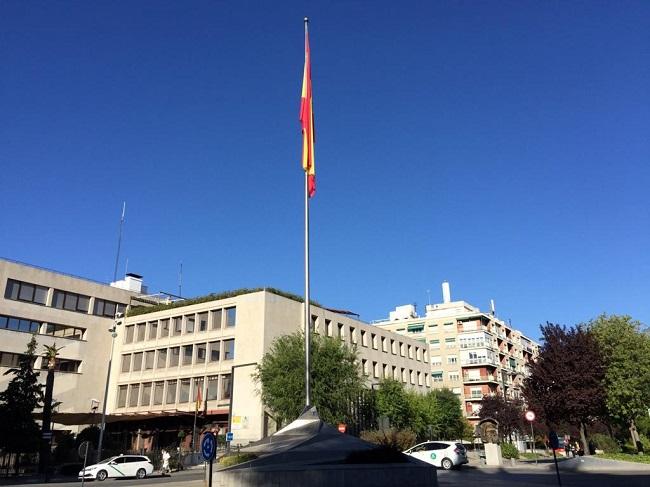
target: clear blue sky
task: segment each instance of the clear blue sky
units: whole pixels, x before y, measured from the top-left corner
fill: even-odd
[[[331,2],[103,1],[34,2],[0,1],[0,139],[2,256],[104,281],[112,280],[122,200],[128,201],[120,268],[143,274],[152,291],[176,291],[179,262],[184,262],[184,295],[196,295],[240,287],[270,286],[303,293],[303,174],[299,166],[300,141],[298,111],[303,59],[303,15],[310,15],[316,123],[317,193],[312,205],[312,296],[327,306],[355,310],[365,321],[383,317],[396,305],[417,302],[422,312],[430,288],[432,300],[439,301],[441,280],[450,280],[453,296],[487,309],[490,298],[496,299],[498,314],[537,338],[537,325],[548,320],[570,325],[605,313],[626,313],[650,323],[650,3],[645,1],[532,2],[397,2],[335,1]]]

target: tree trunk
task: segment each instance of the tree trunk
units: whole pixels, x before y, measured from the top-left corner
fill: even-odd
[[[639,437],[635,423],[633,419],[630,420],[630,425],[629,430],[631,435],[632,443],[634,447],[638,452],[637,442],[640,441],[640,437]]]
[[[585,424],[581,420],[580,425],[580,436],[583,450],[585,455],[590,455],[591,453],[589,449],[589,446],[586,437],[586,428]]]

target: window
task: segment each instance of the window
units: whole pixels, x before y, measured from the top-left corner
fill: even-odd
[[[368,363],[367,359],[362,359],[362,371],[363,375],[369,375],[368,370]]]
[[[407,332],[410,333],[419,333],[423,332],[424,328],[424,324],[422,323],[413,323],[415,324],[408,325],[407,328]]]
[[[133,354],[133,366],[132,370],[135,371],[140,371],[142,368],[143,353],[142,352],[138,352]]]
[[[413,352],[411,344],[410,346],[409,344],[407,348],[408,354],[408,358],[412,359],[413,357]]]
[[[372,362],[373,368],[373,376],[374,378],[378,378],[379,376],[379,367],[377,362],[375,361]]]
[[[25,332],[34,333],[38,333],[41,325],[41,323],[36,321],[32,321],[27,319],[15,317],[5,316],[0,316],[0,329],[8,329],[8,330]]]
[[[181,334],[182,332],[182,317],[174,317],[173,320],[173,336],[177,336]]]
[[[155,350],[145,351],[145,358],[144,369],[146,370],[150,370],[154,368]]]
[[[407,381],[406,369],[405,368],[401,368],[401,381],[404,383],[408,382]]]
[[[181,379],[180,382],[179,392],[179,396],[178,403],[185,403],[189,402],[190,398],[190,389],[191,379],[187,378],[188,379]]]
[[[403,342],[399,342],[400,355],[401,357],[405,357],[405,346]]]
[[[343,339],[344,339],[344,325],[340,323],[337,324],[338,334],[338,338]]]
[[[367,333],[365,330],[361,330],[360,332],[361,336],[361,343],[363,347],[367,347],[368,346],[367,339]]]
[[[325,321],[325,330],[326,336],[327,336],[331,337],[333,332],[331,320],[327,319]]]
[[[431,339],[430,341],[429,339],[430,348],[433,349],[439,349],[440,347],[440,340],[438,339]]]
[[[5,294],[6,299],[16,300],[30,302],[35,304],[44,305],[46,304],[49,288],[10,279],[8,279]]]
[[[413,370],[409,370],[409,374],[410,382],[411,384],[415,384],[415,375]]]
[[[378,346],[377,342],[377,338],[376,334],[372,333],[371,334],[372,348],[376,350],[377,350]]]
[[[212,318],[211,330],[216,330],[221,329],[222,325],[222,311],[223,310],[219,309],[211,312]]]
[[[199,331],[203,332],[207,330],[208,326],[208,313],[206,312],[198,315],[199,323]]]
[[[311,318],[311,330],[316,333],[318,333],[318,318],[316,315],[312,315]]]
[[[423,385],[422,380],[422,376],[421,372],[418,371],[417,374],[417,382],[419,386],[421,386]]]
[[[454,338],[446,338],[445,341],[445,347],[448,348],[455,348],[456,346],[456,339]]]
[[[350,341],[351,344],[356,344],[357,342],[356,334],[356,330],[354,327],[350,327],[349,329]]]
[[[383,352],[387,352],[388,351],[387,346],[387,341],[386,337],[381,337],[381,341],[382,349]]]
[[[390,343],[391,353],[395,355],[397,354],[397,352],[396,343],[394,339],[390,339]]]
[[[177,380],[175,379],[173,380],[168,380],[167,382],[167,386],[165,403],[168,404],[174,404],[176,401],[176,392]]]
[[[120,385],[118,388],[118,393],[117,406],[118,408],[122,408],[126,407],[126,402],[128,385]]]
[[[138,404],[139,394],[140,388],[140,384],[131,384],[129,387],[130,391],[129,392],[129,401],[128,403],[129,407],[136,407]]]
[[[206,400],[216,400],[218,397],[218,376],[209,376],[207,379],[207,383]]]
[[[69,311],[73,311],[85,313],[88,313],[90,297],[87,296],[55,289],[53,294],[52,307],[59,309],[64,309]]]
[[[133,342],[135,325],[129,325],[125,327],[125,339],[124,343],[128,344]]]
[[[212,362],[218,362],[220,358],[220,343],[219,341],[209,342],[209,361]]]
[[[447,363],[448,365],[452,365],[457,364],[458,360],[458,357],[454,355],[452,355],[447,357]]]
[[[121,368],[121,372],[123,373],[127,373],[130,371],[131,361],[131,354],[124,354],[122,355]]]
[[[157,339],[158,323],[157,321],[151,321],[153,322],[149,322],[149,331],[148,338],[149,340],[153,340]]]
[[[153,383],[150,382],[142,384],[142,395],[140,405],[143,406],[149,406],[151,401],[152,384]]]
[[[460,379],[460,374],[457,372],[449,372],[449,380],[452,382],[458,382]]]
[[[160,325],[161,329],[160,338],[165,338],[169,336],[169,330],[170,332],[169,323],[169,319],[162,319],[164,320],[160,320]]]
[[[78,373],[79,369],[81,365],[81,361],[69,359],[60,358],[56,358],[54,370],[58,372],[63,372]],[[47,360],[43,358],[41,368],[45,371],[47,368]]]
[[[163,381],[158,381],[154,383],[153,392],[153,405],[160,405],[163,403],[164,383]]]
[[[186,333],[194,333],[195,327],[195,316],[193,315],[189,315],[185,317],[186,323]]]
[[[452,332],[453,332],[455,328],[453,322],[448,322],[443,324],[443,330],[445,333]]]
[[[146,324],[144,323],[140,323],[136,325],[136,341],[140,342],[145,340]]]
[[[13,353],[9,352],[0,352],[0,367],[18,367],[19,365],[22,354]]]
[[[126,305],[106,300],[95,298],[93,312],[94,315],[107,317],[114,318],[117,312],[123,313],[125,309]]]
[[[193,379],[192,401],[196,404],[198,400],[199,396],[198,395],[201,390],[201,395],[202,401],[205,401],[205,396],[203,388],[204,381],[204,377],[197,377]],[[202,408],[202,404],[198,407]]]
[[[432,356],[431,359],[431,365],[434,366],[438,366],[442,364],[441,356]]]
[[[165,348],[161,348],[163,349],[158,349],[157,363],[156,367],[159,368],[164,368],[166,367],[167,357],[167,349]]]
[[[226,316],[226,326],[229,327],[234,327],[236,323],[236,310],[235,306],[230,308],[226,308],[225,310]]]
[[[171,347],[170,350],[170,360],[169,367],[175,367],[179,365],[180,351],[180,347]]]
[[[443,380],[443,372],[441,371],[435,371],[431,373],[431,375],[433,382],[442,382]]]
[[[183,348],[183,353],[182,364],[183,366],[192,364],[193,352],[193,345],[185,345],[181,348]]]
[[[224,360],[230,360],[234,359],[235,349],[235,342],[234,338],[229,340],[224,340],[223,342],[224,356]]]
[[[196,364],[204,364],[206,360],[206,344],[204,343],[198,343],[200,344],[196,344]]]
[[[83,339],[84,329],[70,326],[48,323],[45,328],[44,334],[57,337],[61,337],[80,340]],[[0,324],[0,328],[2,328],[1,322]]]
[[[230,392],[231,384],[231,374],[221,375],[221,389],[220,398],[221,400],[225,400],[230,399],[231,390]]]

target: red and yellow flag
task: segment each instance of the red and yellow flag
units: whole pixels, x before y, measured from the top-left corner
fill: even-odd
[[[305,30],[305,58],[300,113],[300,119],[302,130],[303,145],[302,158],[302,166],[308,177],[308,191],[309,197],[313,197],[316,189],[315,184],[315,173],[314,142],[315,138],[314,127],[313,105],[310,54],[308,32]]]
[[[198,412],[201,406],[202,400],[202,386],[197,389],[196,406],[196,412]]]

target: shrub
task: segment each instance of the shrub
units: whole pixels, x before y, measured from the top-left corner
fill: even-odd
[[[510,443],[502,443],[501,445],[502,457],[506,459],[513,459],[511,458],[518,459],[519,457],[519,452],[517,448],[514,444]]]
[[[412,430],[408,429],[398,430],[394,428],[390,428],[385,430],[374,430],[362,431],[360,435],[361,439],[376,444],[381,445],[396,451],[403,451],[416,444],[416,435]]]
[[[621,451],[620,447],[616,440],[605,434],[599,433],[591,435],[590,439],[593,443],[596,449],[601,450],[605,453],[617,453]]]
[[[222,457],[218,460],[218,464],[224,467],[228,467],[232,466],[252,460],[256,459],[258,457],[254,454],[250,453],[241,453]]]

